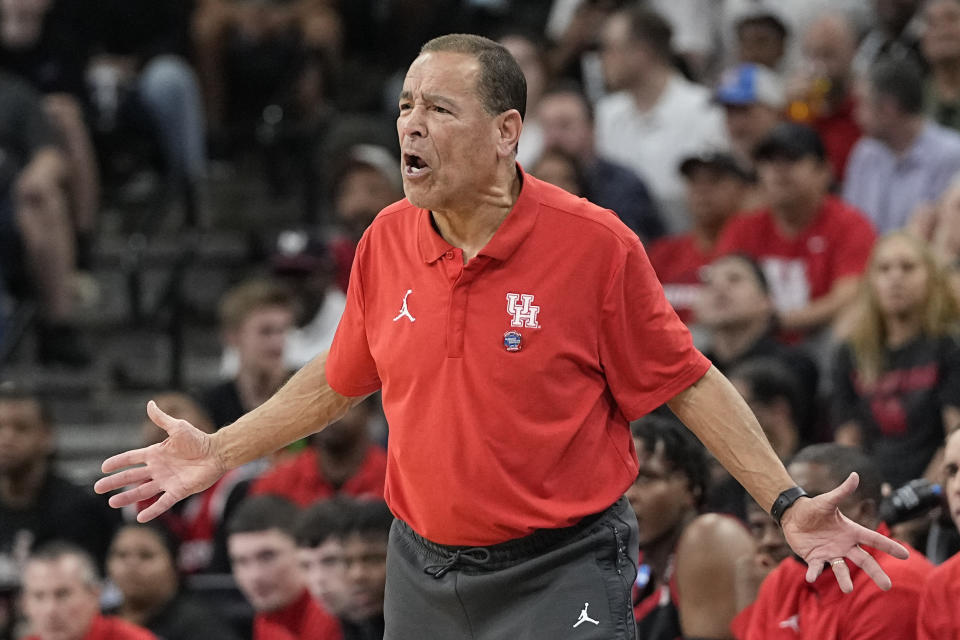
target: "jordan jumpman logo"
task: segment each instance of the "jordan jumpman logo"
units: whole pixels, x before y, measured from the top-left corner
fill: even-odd
[[[397,322],[401,317],[407,317],[411,322],[415,322],[415,318],[410,314],[408,307],[407,298],[413,291],[408,289],[404,297],[402,307],[399,313],[393,320],[393,322]]]
[[[599,621],[594,619],[590,618],[587,611],[590,603],[585,603],[584,607],[580,614],[579,618],[575,624],[573,624],[573,629],[579,626],[585,622],[589,622],[595,625],[599,625]]]

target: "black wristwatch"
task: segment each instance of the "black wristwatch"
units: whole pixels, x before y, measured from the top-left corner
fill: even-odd
[[[786,510],[796,502],[796,500],[802,497],[809,497],[806,491],[802,488],[798,486],[794,486],[780,493],[771,508],[770,513],[779,526],[780,526],[782,517]]]

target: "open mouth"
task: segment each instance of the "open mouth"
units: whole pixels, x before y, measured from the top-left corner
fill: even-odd
[[[404,175],[409,178],[415,178],[424,175],[430,171],[429,165],[419,156],[405,153],[403,156],[403,167]]]

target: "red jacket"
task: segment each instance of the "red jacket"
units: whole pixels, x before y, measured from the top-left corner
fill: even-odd
[[[935,569],[929,576],[923,589],[918,616],[917,640],[960,640],[960,554],[957,554]]]
[[[339,493],[355,497],[363,497],[383,499],[387,457],[383,449],[375,445],[370,445],[361,466],[355,475],[349,479],[338,489],[329,483],[321,472],[319,458],[315,449],[309,447],[292,459],[267,472],[253,483],[250,490],[250,495],[265,494],[280,495],[302,506],[307,506],[318,500],[332,497]]]
[[[148,630],[115,617],[97,616],[93,621],[87,633],[83,636],[82,640],[157,640],[156,636]],[[25,640],[43,640],[38,636],[30,636]]]
[[[258,613],[254,619],[253,640],[342,640],[342,631],[338,620],[313,601],[305,588],[300,597],[283,609],[266,613]]]

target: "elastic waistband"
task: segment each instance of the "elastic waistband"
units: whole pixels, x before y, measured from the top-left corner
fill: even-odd
[[[402,520],[397,521],[407,537],[425,549],[437,555],[449,565],[440,575],[461,564],[493,570],[507,566],[540,554],[586,536],[596,524],[606,516],[615,513],[624,507],[625,497],[621,496],[615,503],[603,511],[595,514],[588,515],[575,524],[564,528],[538,530],[527,536],[492,545],[477,547],[444,545],[433,542],[421,536]]]

